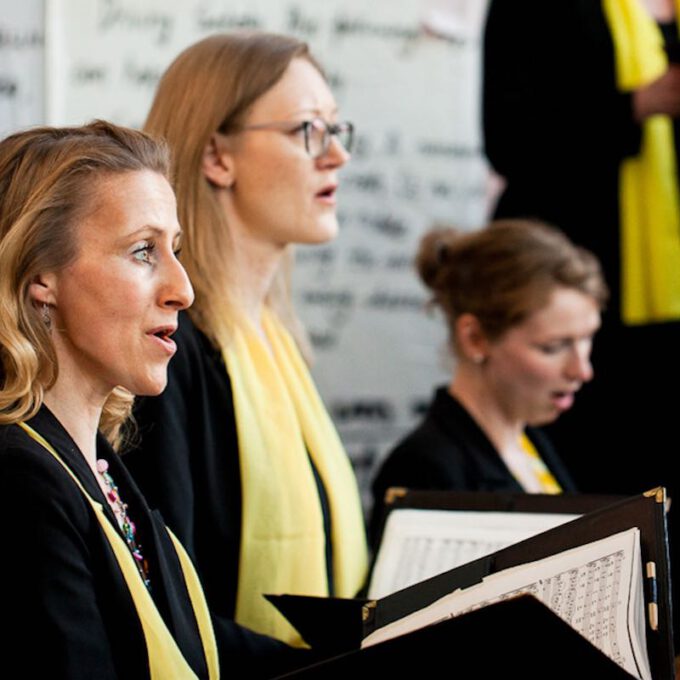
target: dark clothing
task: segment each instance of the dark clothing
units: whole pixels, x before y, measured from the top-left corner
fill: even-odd
[[[487,20],[484,45],[483,116],[485,151],[494,169],[506,179],[507,185],[496,210],[496,217],[537,217],[564,229],[572,240],[596,253],[601,260],[612,292],[611,309],[619,313],[619,219],[618,196],[619,167],[622,160],[639,152],[642,128],[633,120],[631,95],[617,91],[612,38],[599,0],[492,0]]]
[[[230,379],[220,352],[193,324],[187,314],[181,312],[179,330],[174,336],[178,350],[169,367],[167,388],[160,397],[141,399],[135,414],[141,439],[139,446],[125,455],[124,460],[152,507],[160,509],[169,526],[182,542],[196,565],[212,615],[216,631],[222,639],[221,655],[227,653],[230,659],[248,664],[248,677],[278,673],[298,664],[312,662],[307,651],[293,649],[280,642],[237,625],[234,621],[238,580],[241,517],[241,483],[237,434]]]
[[[5,551],[0,566],[0,585],[2,589],[2,614],[6,624],[2,642],[3,667],[22,669],[22,676],[70,680],[122,678],[127,679],[149,679],[147,649],[140,621],[120,567],[90,505],[77,485],[54,457],[17,425],[0,427],[0,512],[6,526]],[[98,457],[103,457],[137,528],[137,537],[150,568],[151,594],[162,617],[188,663],[201,679],[209,676],[197,625],[177,555],[158,512],[153,514],[117,456],[100,435],[97,443]],[[117,522],[87,462],[67,432],[45,406],[28,424],[48,441],[94,499],[101,504],[111,524],[119,531]]]
[[[522,488],[512,474],[487,436],[466,410],[443,386],[437,390],[423,422],[394,448],[385,460],[373,484],[374,512],[371,526],[373,538],[381,518],[383,500],[386,489],[392,486],[400,486],[414,489],[501,492],[521,492]],[[554,449],[540,430],[527,428],[526,433],[547,467],[564,491],[575,491],[575,485]]]

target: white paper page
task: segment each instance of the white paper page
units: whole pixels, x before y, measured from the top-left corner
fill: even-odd
[[[376,631],[362,641],[363,648],[520,594],[529,593],[537,598],[633,676],[645,680],[651,680],[645,640],[632,640],[637,631],[645,631],[639,619],[644,616],[641,600],[642,576],[638,529],[634,528],[595,542],[538,561],[515,567],[487,577],[482,583],[463,590],[457,590],[427,607]]]
[[[404,509],[392,511],[389,515],[370,584],[368,598],[378,599],[460,565],[492,553],[537,534],[577,518],[576,514],[486,512],[425,510]]]

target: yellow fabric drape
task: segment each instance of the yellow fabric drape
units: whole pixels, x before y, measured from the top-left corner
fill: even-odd
[[[624,160],[621,165],[619,194],[621,247],[621,317],[624,322],[631,325],[680,319],[680,200],[678,194],[677,173],[672,122],[667,115],[654,115],[643,121],[640,155]],[[619,90],[629,92],[648,84],[663,74],[668,65],[660,29],[638,0],[603,0],[603,6],[614,44],[617,82]]]
[[[531,469],[541,486],[541,493],[550,494],[560,494],[562,490],[559,484],[553,475],[544,463],[535,447],[527,435],[524,432],[521,437],[521,446],[524,452],[530,460],[531,464]]]
[[[294,645],[303,645],[299,635],[278,611],[262,597],[263,593],[326,596],[328,592],[323,514],[309,456],[323,481],[329,502],[332,526],[333,566],[336,596],[353,597],[363,584],[367,566],[367,555],[361,507],[353,471],[336,431],[324,407],[294,340],[272,312],[265,310],[261,319],[267,343],[247,321],[235,324],[231,340],[223,355],[231,379],[239,445],[242,486],[242,527],[236,619],[242,625]]]
[[[108,520],[102,505],[93,499],[70,469],[66,466],[52,446],[40,434],[24,423],[17,423],[30,437],[43,446],[63,467],[79,488],[91,506],[110,545],[128,587],[143,630],[148,654],[150,675],[152,680],[166,680],[170,678],[181,680],[196,680],[197,676],[190,667],[169,631],[140,576],[131,553],[124,540]],[[172,533],[168,531],[176,549],[196,618],[211,680],[219,680],[219,666],[215,639],[206,601],[199,580],[191,562],[184,550]]]

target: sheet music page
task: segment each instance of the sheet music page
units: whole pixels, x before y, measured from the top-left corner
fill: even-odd
[[[642,572],[638,529],[634,528],[598,541],[489,576],[481,583],[464,590],[457,590],[429,606],[378,630],[363,640],[362,648],[523,593],[532,594],[628,672],[641,680],[652,680],[644,635],[644,609],[642,603]]]
[[[460,565],[492,553],[537,534],[577,518],[574,514],[455,511],[402,509],[393,511],[389,514],[372,576],[368,594],[369,599],[378,599]]]

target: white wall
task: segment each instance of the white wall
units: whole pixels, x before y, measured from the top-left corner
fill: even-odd
[[[299,248],[295,283],[297,304],[315,343],[317,361],[313,373],[352,456],[364,486],[375,460],[411,426],[436,383],[447,380],[442,320],[429,318],[424,311],[425,293],[417,282],[410,263],[420,235],[437,220],[472,228],[484,222],[486,175],[480,152],[479,107],[479,27],[486,2],[482,0],[373,0],[234,0],[227,2],[199,0],[47,0],[45,4],[31,0],[0,0],[0,133],[45,120],[55,124],[82,123],[97,116],[137,127],[143,122],[159,75],[183,47],[210,33],[244,27],[286,32],[306,40],[329,74],[343,117],[354,121],[359,133],[352,163],[341,173],[340,207],[341,235],[329,246]]]

